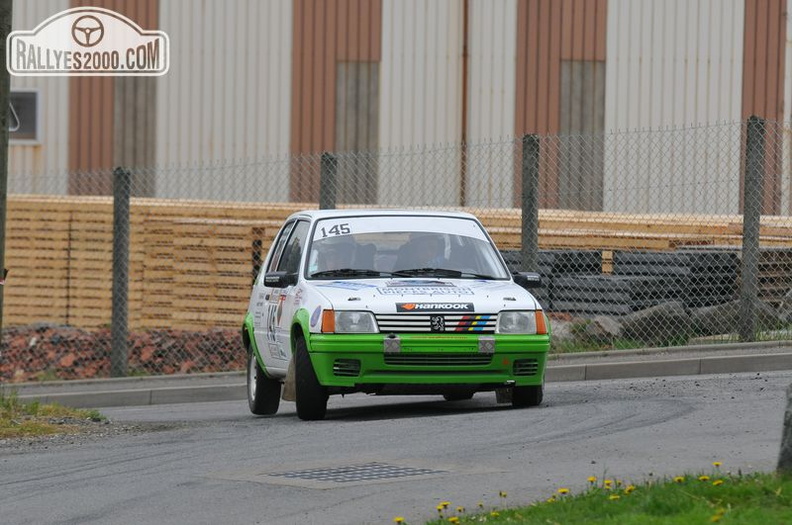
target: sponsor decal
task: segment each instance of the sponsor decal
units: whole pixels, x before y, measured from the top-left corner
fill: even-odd
[[[351,290],[359,290],[369,288],[375,288],[378,286],[373,284],[368,284],[356,282],[338,281],[329,282],[315,285],[318,287],[323,287],[344,289]]]
[[[440,296],[457,295],[474,295],[474,293],[471,289],[463,287],[457,287],[453,286],[449,287],[422,287],[394,287],[378,288],[378,292],[383,295],[436,295]]]
[[[314,328],[317,324],[319,320],[321,312],[321,306],[317,306],[315,310],[313,312],[310,319],[310,326]]]
[[[424,311],[437,312],[474,312],[474,307],[473,303],[443,303],[413,302],[411,303],[396,303],[397,312],[420,312]]]
[[[489,321],[494,317],[491,315],[473,315],[463,316],[463,317],[456,326],[455,331],[482,331],[486,326],[488,321]]]
[[[12,31],[7,38],[7,69],[11,75],[24,76],[155,76],[164,75],[169,70],[169,38],[165,32],[144,30],[134,21],[112,10],[95,7],[79,7],[59,12],[43,21],[33,31]]]

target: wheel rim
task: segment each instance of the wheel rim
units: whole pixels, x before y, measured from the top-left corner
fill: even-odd
[[[251,400],[255,399],[257,382],[257,368],[255,355],[252,352],[249,359],[248,374],[248,395]]]

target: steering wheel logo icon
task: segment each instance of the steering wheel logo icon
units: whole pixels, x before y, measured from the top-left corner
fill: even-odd
[[[75,42],[84,47],[92,47],[98,44],[102,39],[104,35],[104,26],[100,20],[96,17],[91,15],[86,15],[79,18],[73,23],[71,28],[72,36]]]

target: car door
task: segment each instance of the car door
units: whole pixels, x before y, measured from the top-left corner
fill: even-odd
[[[271,298],[272,309],[274,313],[273,325],[275,344],[277,351],[278,359],[284,361],[286,367],[291,357],[291,344],[290,340],[292,320],[296,311],[300,307],[302,299],[302,286],[299,284],[273,291]],[[284,272],[288,274],[299,274],[308,236],[309,226],[308,221],[300,220],[296,224],[287,242],[277,267],[276,271]]]
[[[297,221],[288,221],[281,229],[274,242],[267,260],[261,269],[254,286],[253,296],[251,300],[251,310],[253,314],[254,335],[257,346],[267,369],[283,367],[275,343],[275,333],[272,329],[275,312],[272,307],[273,292],[277,291],[277,297],[281,296],[278,290],[264,285],[264,275],[268,272],[275,271],[282,257],[286,244]]]

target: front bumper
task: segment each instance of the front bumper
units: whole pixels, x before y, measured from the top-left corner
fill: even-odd
[[[473,388],[490,389],[497,386],[510,385],[522,386],[543,384],[549,341],[549,335],[461,334],[401,334],[397,351],[391,343],[386,353],[385,334],[311,334],[308,346],[312,362],[320,383],[325,386],[359,389],[366,385],[467,385]]]

